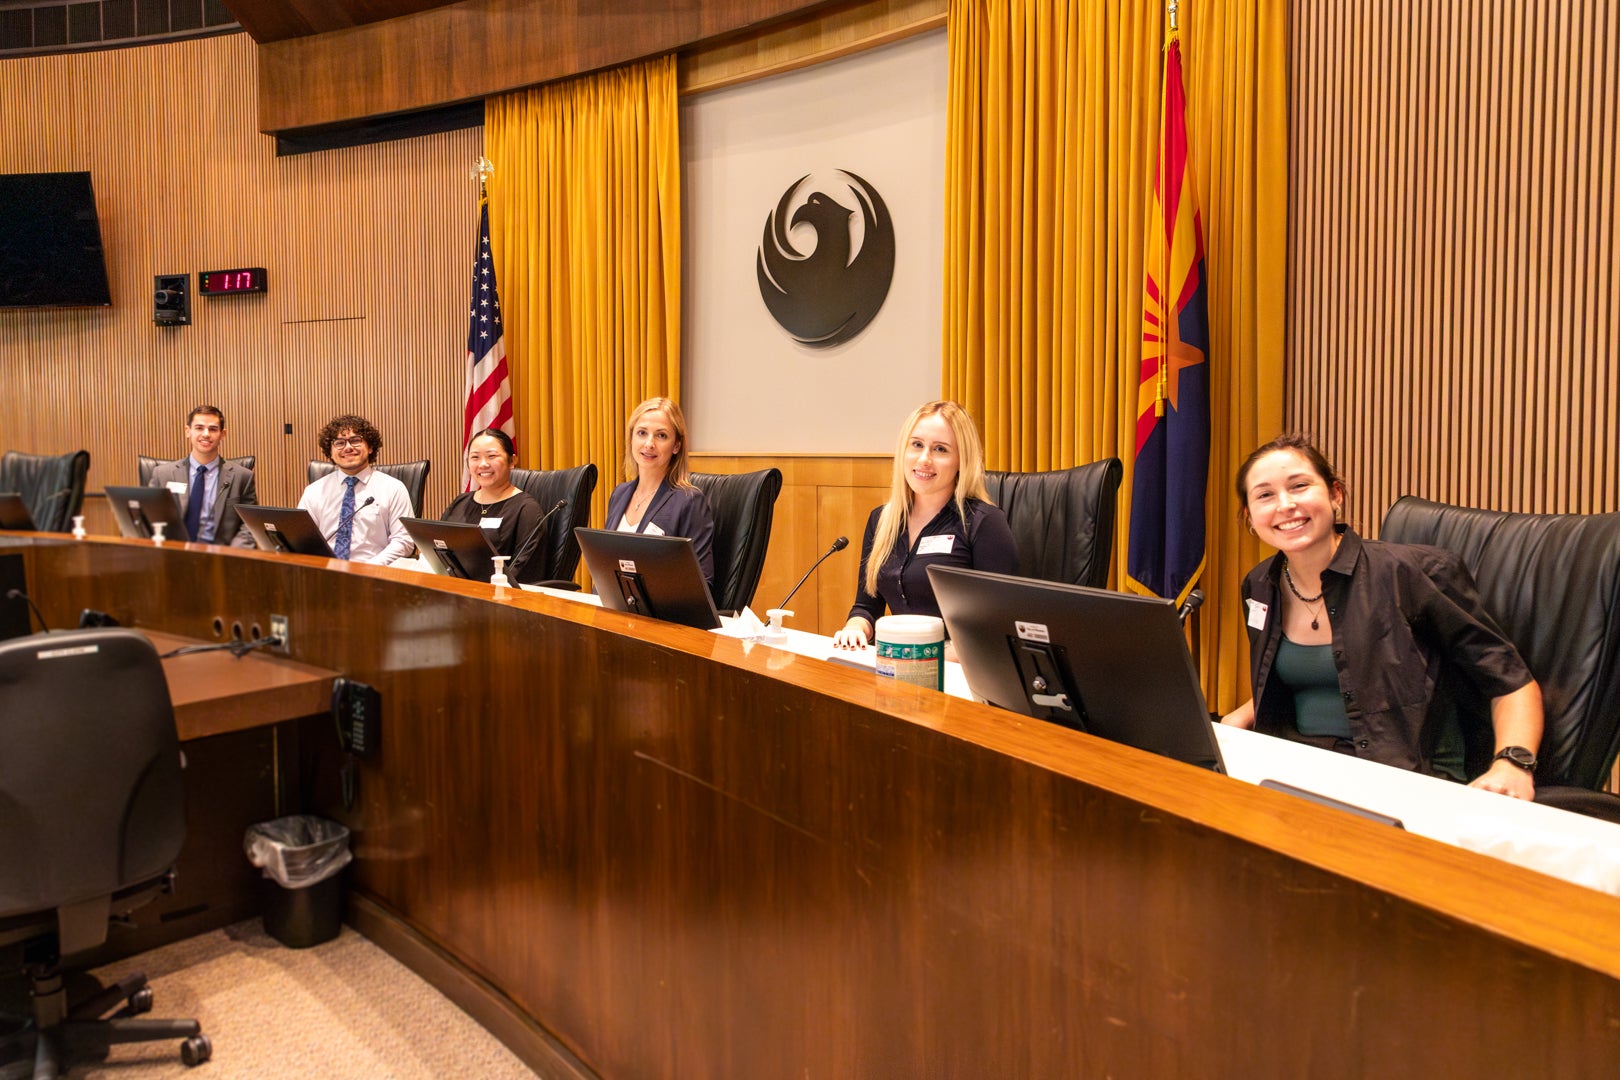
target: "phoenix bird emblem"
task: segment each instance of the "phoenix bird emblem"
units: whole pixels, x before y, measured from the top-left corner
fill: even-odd
[[[825,348],[851,340],[871,322],[886,298],[894,269],[895,247],[892,221],[881,197],[864,179],[846,170],[838,171],[851,181],[850,190],[860,208],[865,232],[860,251],[852,253],[850,221],[855,212],[820,191],[814,191],[789,219],[789,206],[809,175],[802,176],[783,195],[766,222],[756,265],[760,293],[773,318],[801,344]],[[814,250],[808,256],[800,254],[788,236],[791,228],[808,223],[818,235]]]

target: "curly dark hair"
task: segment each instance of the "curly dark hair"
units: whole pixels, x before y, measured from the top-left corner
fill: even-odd
[[[383,445],[382,438],[379,431],[366,419],[357,415],[340,415],[327,423],[319,432],[318,439],[320,451],[331,462],[331,448],[333,441],[346,430],[356,437],[363,438],[369,448],[368,464],[374,464]]]

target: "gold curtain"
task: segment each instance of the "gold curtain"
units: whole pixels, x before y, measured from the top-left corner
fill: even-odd
[[[486,153],[497,169],[488,184],[498,285],[503,307],[521,465],[533,468],[564,468],[594,461],[601,473],[590,520],[604,521],[607,494],[622,475],[624,423],[631,407],[648,396],[680,397],[680,170],[675,59],[666,57],[487,100],[485,129]]]
[[[953,0],[949,17],[950,94],[947,145],[943,393],[964,403],[982,426],[990,468],[1024,470],[1059,469],[1113,455],[1125,461],[1112,566],[1117,580],[1126,548],[1142,324],[1143,248],[1160,113],[1165,8],[1156,2],[1070,3],[1041,0]],[[1240,576],[1262,553],[1239,524],[1231,477],[1248,450],[1276,434],[1282,422],[1287,179],[1287,0],[1182,0],[1180,11],[1194,177],[1204,227],[1210,328],[1211,446],[1204,607],[1197,624],[1201,667],[1210,708],[1226,712],[1247,697],[1247,649],[1236,601]]]

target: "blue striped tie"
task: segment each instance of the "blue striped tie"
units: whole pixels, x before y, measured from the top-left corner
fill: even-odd
[[[344,478],[345,491],[340,510],[340,518],[341,524],[334,538],[334,552],[337,558],[347,560],[350,556],[352,533],[352,520],[355,508],[355,489],[358,477],[350,475]]]

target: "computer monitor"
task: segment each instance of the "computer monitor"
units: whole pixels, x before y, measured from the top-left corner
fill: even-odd
[[[1225,769],[1196,673],[1173,601],[951,567],[930,566],[928,572],[955,652],[973,693],[991,704],[1215,771]]]
[[[0,530],[27,531],[38,531],[26,501],[20,493],[0,493]]]
[[[416,545],[418,555],[436,574],[488,582],[494,573],[493,555],[497,554],[482,527],[472,524],[406,517],[400,520]]]
[[[237,509],[245,525],[261,549],[266,550],[331,558],[335,555],[308,512],[301,508],[287,508],[246,505],[239,505]]]
[[[603,606],[707,630],[722,626],[690,539],[577,527],[574,531]]]
[[[184,511],[177,496],[166,488],[135,486],[107,486],[105,493],[121,533],[125,538],[150,539],[153,534],[153,526],[161,521],[165,525],[164,536],[169,541],[186,542],[191,539],[184,521]]]

